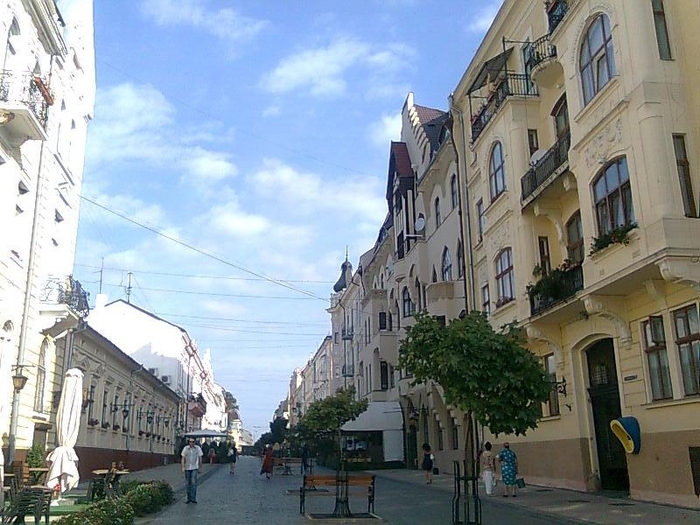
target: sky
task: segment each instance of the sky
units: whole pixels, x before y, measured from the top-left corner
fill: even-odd
[[[361,0],[346,2],[333,0],[112,0],[94,2],[97,96],[94,119],[89,126],[75,274],[93,298],[101,291],[111,300],[125,299],[131,282],[130,302],[186,329],[201,351],[211,350],[215,381],[237,397],[244,426],[256,436],[268,430],[275,409],[287,393],[293,368],[304,366],[330,332],[329,299],[346,253],[355,268],[360,255],[372,247],[387,211],[385,196],[390,142],[400,137],[400,113],[408,93],[413,92],[417,104],[447,111],[447,96],[455,89],[502,0]]]

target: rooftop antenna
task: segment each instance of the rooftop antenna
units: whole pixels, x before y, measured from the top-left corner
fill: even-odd
[[[131,280],[132,276],[132,272],[128,272],[128,284],[126,290],[126,297],[127,303],[131,304],[130,303],[130,297],[132,289]]]
[[[101,260],[101,264],[99,274],[99,294],[102,294],[103,277],[104,263],[104,257],[102,257]]]

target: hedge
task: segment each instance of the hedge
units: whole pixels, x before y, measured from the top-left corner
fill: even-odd
[[[54,523],[58,525],[132,525],[135,517],[140,517],[160,511],[163,507],[172,503],[174,499],[173,491],[169,484],[164,481],[150,481],[146,482],[128,481],[121,484],[123,496],[112,500],[108,499],[97,502],[82,510],[61,518]]]

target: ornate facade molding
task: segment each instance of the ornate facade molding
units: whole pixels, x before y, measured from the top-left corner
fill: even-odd
[[[616,329],[621,342],[625,344],[630,344],[632,340],[629,324],[622,315],[610,308],[605,298],[599,296],[589,295],[582,298],[587,314],[602,317],[612,322]]]
[[[546,344],[549,349],[554,355],[558,366],[564,364],[564,356],[562,348],[560,344],[556,342],[550,337],[548,337],[542,329],[532,324],[528,324],[526,327],[526,332],[528,339],[538,342]]]
[[[700,256],[693,256],[691,257],[665,257],[656,263],[664,280],[688,286],[694,289],[697,294],[700,295]]]
[[[535,202],[533,209],[534,216],[547,218],[553,225],[556,231],[558,242],[562,248],[566,248],[566,243],[564,229],[561,216],[561,209],[559,206],[549,203]]]

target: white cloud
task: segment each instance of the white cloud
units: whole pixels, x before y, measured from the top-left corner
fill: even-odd
[[[194,148],[190,153],[187,163],[189,174],[197,178],[207,182],[216,182],[237,175],[237,167],[228,160],[230,156],[225,153],[209,151],[199,148]]]
[[[266,108],[265,109],[262,114],[263,117],[277,116],[281,114],[281,108],[278,106],[270,106]]]
[[[402,124],[402,117],[400,112],[393,115],[383,115],[380,120],[372,125],[369,131],[370,137],[373,144],[380,147],[387,148],[391,141],[396,141],[400,140],[400,135]]]
[[[237,168],[231,161],[228,153],[207,149],[196,143],[208,144],[213,142],[213,131],[206,129],[198,130],[184,129],[175,122],[176,111],[166,98],[152,86],[127,83],[97,91],[97,118],[91,126],[87,152],[87,161],[95,167],[101,164],[112,165],[118,162],[135,161],[181,173],[183,182],[192,182],[198,187],[203,184],[213,184],[237,175]],[[220,146],[226,140],[214,143]]]
[[[476,10],[474,16],[467,25],[467,30],[472,33],[484,33],[488,30],[500,8],[504,0],[492,0]]]
[[[231,42],[240,41],[250,41],[262,31],[268,25],[266,21],[244,16],[232,8],[208,9],[204,0],[144,0],[141,7],[144,14],[152,19],[159,25],[168,26],[187,25],[202,29],[217,37]]]
[[[412,53],[408,45],[392,44],[378,50],[369,44],[355,39],[341,37],[326,46],[303,50],[282,59],[274,70],[265,75],[261,81],[261,87],[268,92],[279,94],[294,91],[306,91],[314,96],[334,98],[342,95],[348,89],[348,81],[346,77],[350,70],[357,69],[361,70],[358,78],[365,78],[365,90],[379,92],[373,86],[378,83],[391,83],[392,75],[406,66]]]
[[[234,237],[241,238],[247,238],[260,236],[270,230],[270,223],[265,217],[245,212],[229,204],[214,206],[207,214],[209,227],[215,230]]]

